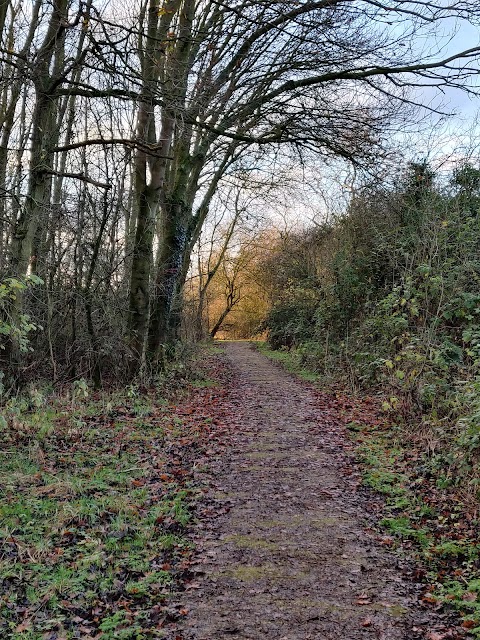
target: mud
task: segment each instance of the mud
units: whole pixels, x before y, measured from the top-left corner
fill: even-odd
[[[368,496],[358,489],[358,478],[345,473],[345,444],[347,437],[341,424],[326,418],[316,405],[315,394],[311,387],[289,375],[246,343],[225,343],[225,353],[233,371],[232,390],[221,402],[229,404],[233,437],[227,450],[212,459],[207,470],[209,489],[205,502],[222,507],[219,515],[203,516],[200,508],[196,535],[199,552],[196,583],[186,595],[185,605],[189,612],[185,622],[184,637],[194,640],[240,639],[313,640],[377,638],[387,640],[424,638],[433,614],[422,607],[418,599],[419,587],[404,577],[397,557],[382,545],[367,530],[365,518]]]

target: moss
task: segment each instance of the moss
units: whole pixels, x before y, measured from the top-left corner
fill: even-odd
[[[248,458],[256,460],[257,459],[262,460],[260,459],[273,458],[275,457],[275,453],[274,452],[262,451],[256,451],[252,452],[248,452],[245,454]]]
[[[266,563],[258,565],[239,565],[231,569],[228,569],[222,574],[244,582],[256,582],[264,580],[272,581],[293,580],[305,578],[307,574],[301,571],[289,572],[281,569],[283,568],[270,563]]]

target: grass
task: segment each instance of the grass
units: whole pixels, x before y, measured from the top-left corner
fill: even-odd
[[[379,430],[368,429],[360,439],[357,433],[351,437],[360,442],[356,453],[363,470],[363,483],[384,496],[384,517],[379,520],[378,526],[392,536],[397,543],[406,545],[424,571],[426,585],[425,602],[444,605],[446,609],[455,610],[473,638],[480,639],[480,541],[478,537],[478,525],[474,522],[468,528],[464,521],[464,509],[461,503],[454,504],[445,502],[445,497],[439,489],[433,488],[437,484],[434,477],[428,486],[423,479],[415,475],[413,467],[408,464],[409,452],[400,445],[391,446],[398,438],[398,429],[391,427]]]
[[[320,375],[310,370],[303,365],[294,351],[282,350],[274,350],[270,348],[267,342],[258,341],[254,343],[257,349],[264,355],[268,357],[272,360],[278,362],[288,371],[295,374],[302,379],[308,382],[316,382],[320,380]]]
[[[199,436],[198,423],[192,430],[162,402],[152,397],[132,393],[132,397],[112,396],[76,401],[73,409],[70,401],[59,399],[33,411],[10,411],[5,414],[0,449],[0,637],[15,640],[41,640],[52,637],[68,640],[79,637],[88,638],[139,640],[162,637],[162,623],[166,619],[165,608],[171,595],[175,593],[193,548],[186,534],[195,493],[191,480],[189,457],[196,449]]]
[[[190,384],[195,388],[210,388],[218,386],[216,381],[209,379],[199,379],[197,380],[193,380]]]

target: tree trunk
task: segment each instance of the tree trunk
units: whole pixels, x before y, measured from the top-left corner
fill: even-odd
[[[147,330],[149,313],[149,291],[152,260],[152,250],[157,202],[156,194],[147,184],[138,194],[139,204],[137,214],[137,223],[132,260],[130,280],[129,307],[129,319],[128,323],[129,341],[136,365],[140,364],[143,354],[145,338]]]
[[[166,36],[172,20],[180,5],[179,0],[170,0],[170,10],[160,11],[158,0],[150,0],[148,5],[147,32],[141,58],[143,76],[142,97],[138,108],[136,138],[141,143],[151,145],[153,153],[146,152],[144,146],[137,148],[135,157],[134,204],[134,214],[136,221],[136,229],[131,261],[129,295],[128,339],[133,357],[131,371],[132,376],[140,367],[143,360],[149,320],[150,300],[149,292],[153,258],[153,242],[157,215],[163,190],[168,157],[174,130],[174,115],[171,109],[163,108],[160,135],[158,144],[155,123],[154,101],[161,74],[161,62],[166,56],[161,42]],[[143,40],[139,45],[140,51],[143,44]]]
[[[241,298],[235,294],[237,293],[233,290],[228,296],[227,300],[227,304],[224,310],[219,318],[210,332],[210,336],[213,340],[220,329],[224,321],[229,314],[240,299]]]
[[[38,61],[34,70],[35,98],[32,118],[28,189],[24,205],[15,224],[10,253],[9,273],[12,277],[23,279],[28,272],[31,263],[34,240],[42,221],[46,219],[50,202],[51,178],[53,167],[53,148],[56,142],[57,131],[56,122],[56,102],[51,93],[52,80],[50,68],[55,55],[55,63],[61,59],[60,53],[64,45],[64,37],[66,21],[65,16],[68,0],[56,0],[45,37],[37,56]],[[12,303],[10,311],[13,324],[18,325],[20,317],[23,312],[23,297],[20,293]],[[8,347],[8,355],[15,365],[19,363],[18,345],[11,341]]]
[[[181,271],[187,239],[187,227],[190,210],[181,201],[166,203],[164,214],[164,232],[157,267],[155,286],[155,296],[153,301],[149,326],[148,345],[148,359],[153,362],[157,361],[160,351],[160,347],[170,341],[169,331],[171,315],[179,278]]]

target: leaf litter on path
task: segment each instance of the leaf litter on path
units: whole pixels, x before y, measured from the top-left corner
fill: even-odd
[[[200,640],[282,638],[290,640],[382,638],[386,640],[461,638],[464,632],[447,627],[442,615],[420,600],[422,586],[409,580],[403,564],[390,550],[390,541],[380,544],[375,531],[370,530],[365,516],[378,510],[376,502],[362,489],[360,475],[352,456],[353,445],[347,436],[346,426],[358,410],[354,403],[338,395],[319,392],[280,369],[245,342],[224,344],[229,379],[219,395],[212,418],[212,446],[207,452],[205,463],[196,468],[195,478],[206,487],[198,507],[194,536],[198,548],[194,566],[195,588],[188,590],[183,599],[190,613],[180,625],[187,640]],[[374,424],[379,420],[372,405],[370,418]]]

